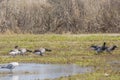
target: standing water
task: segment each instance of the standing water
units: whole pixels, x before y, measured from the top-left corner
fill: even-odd
[[[53,79],[61,77],[69,76],[72,75],[85,73],[92,72],[92,67],[81,67],[74,64],[38,64],[32,63],[29,63],[25,64],[20,64],[20,66],[19,66],[14,69],[12,74],[8,72],[10,71],[7,69],[0,69],[0,80],[40,80],[49,79]]]

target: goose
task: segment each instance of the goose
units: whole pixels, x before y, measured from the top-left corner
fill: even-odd
[[[17,62],[11,62],[11,63],[4,65],[1,66],[1,68],[9,69],[10,71],[11,73],[13,69],[17,66],[19,66],[19,63]]]
[[[25,48],[20,48],[19,51],[20,51],[20,55],[23,55],[27,53],[27,52],[31,52],[33,51]]]
[[[118,47],[116,45],[112,45],[114,46],[108,47],[106,48],[106,52],[110,53]]]
[[[107,46],[106,48],[106,42],[104,42],[102,46],[93,45],[90,47],[98,53],[96,54],[98,54],[106,50]]]
[[[107,47],[106,44],[106,42],[104,42],[101,48],[102,51],[105,51]]]
[[[9,54],[13,56],[14,57],[19,54],[20,54],[20,51],[18,50],[18,46],[14,46],[16,47],[14,49],[9,51]]]
[[[43,56],[43,55],[46,51],[50,52],[52,50],[45,48],[42,48],[34,50],[34,52],[32,53],[39,55]]]

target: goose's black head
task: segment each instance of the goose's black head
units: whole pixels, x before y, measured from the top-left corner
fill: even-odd
[[[106,43],[106,42],[104,42],[103,44],[105,47]]]
[[[115,44],[113,47],[114,48],[118,48]]]
[[[16,49],[19,47],[17,46],[13,47]]]
[[[111,49],[111,50],[115,50],[115,48],[117,48],[116,44],[115,46],[114,44],[112,48]]]
[[[45,48],[45,51],[51,52],[53,50]]]

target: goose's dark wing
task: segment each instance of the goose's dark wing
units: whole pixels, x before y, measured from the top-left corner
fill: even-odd
[[[15,68],[16,67],[11,64],[8,64],[6,67],[6,68],[11,69]]]
[[[34,50],[34,52],[41,52],[41,50],[37,49],[38,50]]]

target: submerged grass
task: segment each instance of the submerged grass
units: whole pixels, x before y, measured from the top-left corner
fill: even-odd
[[[58,79],[59,80],[119,80],[120,78],[118,75],[120,74],[120,71],[115,72],[111,70],[111,65],[108,64],[108,62],[115,61],[120,61],[120,48],[119,50],[120,40],[120,35],[108,35],[104,34],[90,35],[71,35],[67,34],[65,35],[49,34],[51,35],[45,34],[44,35],[22,34],[16,35],[18,34],[14,35],[0,35],[0,63],[6,63],[14,61],[21,62],[27,62],[44,63],[48,63],[67,64],[72,64],[74,63],[83,66],[92,66],[94,67],[96,71],[92,73],[82,74],[77,75]],[[41,56],[35,55],[31,53],[27,53],[27,55],[23,56],[17,55],[19,56],[13,57],[12,57],[7,53],[12,49],[13,49],[15,45],[17,45],[21,47],[30,49],[32,50],[37,49],[41,47],[52,49],[52,52],[48,52],[43,56]],[[106,53],[102,53],[101,55],[95,55],[95,52],[90,49],[90,45],[94,44],[98,45],[102,45],[104,43],[102,42],[107,42],[107,45],[110,46],[116,44],[118,47],[111,55]],[[103,74],[108,73],[111,75],[107,77]],[[106,69],[105,67],[107,66],[108,68]],[[99,70],[98,68],[99,66]]]

